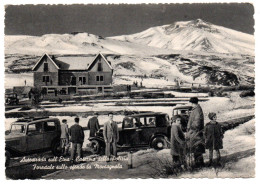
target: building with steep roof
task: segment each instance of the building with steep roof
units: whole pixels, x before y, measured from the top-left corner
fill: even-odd
[[[100,53],[94,57],[78,56],[66,56],[52,57],[47,54],[44,54],[35,65],[32,69],[34,73],[34,86],[39,87],[46,90],[47,94],[61,95],[84,94],[90,94],[99,93],[112,92],[113,88],[112,85],[112,81],[113,69],[110,62]]]

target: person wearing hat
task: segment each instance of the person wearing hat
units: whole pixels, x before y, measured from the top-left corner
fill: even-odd
[[[100,127],[98,119],[98,114],[99,113],[95,112],[92,118],[89,119],[88,124],[87,126],[90,131],[89,137],[90,135],[90,137],[94,137],[96,136],[96,132],[100,129]]]
[[[209,149],[209,166],[212,166],[213,154],[213,150],[215,150],[217,154],[217,164],[218,166],[221,158],[221,157],[219,149],[223,149],[223,133],[221,125],[215,120],[217,120],[217,116],[216,113],[212,112],[211,111],[208,115],[208,116],[211,121],[208,123],[206,125],[204,129],[205,143],[206,149]]]
[[[113,113],[111,112],[108,113],[109,121],[105,122],[103,130],[103,135],[106,146],[105,150],[105,154],[107,157],[107,161],[110,161],[111,153],[115,157],[117,157],[117,142],[119,141],[119,137],[118,126],[116,122],[114,121],[113,120]],[[110,152],[112,151],[112,153]]]
[[[203,153],[205,153],[204,138],[203,134],[204,126],[204,117],[203,112],[201,107],[198,103],[198,99],[197,97],[193,97],[188,101],[190,102],[192,107],[193,107],[191,112],[190,115],[187,127],[187,134],[186,136],[188,148],[189,149],[192,154],[193,152],[195,163],[195,167],[203,167],[204,165]]]
[[[69,129],[67,124],[67,120],[65,119],[62,120],[61,129],[61,137],[60,135],[61,145],[62,153],[63,155],[67,155],[68,154],[69,144]]]
[[[170,139],[171,144],[170,145],[172,158],[173,160],[173,164],[177,167],[182,166],[180,165],[184,164],[185,159],[185,136],[182,130],[181,123],[181,116],[177,115],[176,115],[172,117],[173,122],[171,126],[171,141]]]

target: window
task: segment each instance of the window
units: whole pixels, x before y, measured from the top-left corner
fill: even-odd
[[[15,125],[15,124],[11,126],[11,132],[14,133],[25,133],[25,125]]]
[[[55,123],[56,122],[44,122],[44,131],[46,132],[55,131],[56,130]]]
[[[100,81],[100,77],[98,76],[96,76],[96,81]]]
[[[43,76],[43,82],[49,82],[50,78],[49,76]]]
[[[103,76],[100,76],[100,81],[103,81]]]
[[[147,120],[147,126],[155,126],[156,118],[154,117],[147,117],[148,122]]]
[[[102,63],[100,62],[98,62],[98,71],[102,71]]]
[[[96,81],[103,81],[104,79],[104,77],[102,76],[96,76]]]
[[[48,63],[46,61],[44,64],[44,72],[48,72]]]
[[[43,132],[42,125],[42,123],[36,123],[28,125],[28,134],[29,132],[32,133],[39,133]]]
[[[71,77],[71,85],[76,85],[76,77],[72,76]]]
[[[79,77],[79,81],[80,85],[82,85],[86,84],[86,77]]]

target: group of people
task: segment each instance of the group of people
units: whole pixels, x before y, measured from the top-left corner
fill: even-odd
[[[82,156],[82,145],[84,141],[84,134],[83,127],[79,125],[79,120],[80,120],[77,116],[74,120],[75,122],[76,123],[69,128],[67,124],[67,120],[65,119],[62,120],[61,131],[61,145],[62,153],[64,156],[68,154],[70,143],[71,141],[71,148],[70,159],[71,163],[74,163],[76,159],[76,155],[77,153],[77,157],[81,158]],[[104,125],[103,132],[104,139],[106,146],[106,148],[105,153],[107,157],[109,162],[112,155],[116,157],[117,157],[117,149],[116,145],[119,140],[119,135],[117,123],[113,120],[113,113],[109,111],[108,115],[109,119]],[[90,137],[92,137],[96,136],[97,131],[101,128],[100,127],[98,119],[98,113],[94,113],[93,117],[89,119],[88,124],[87,126],[90,131]]]
[[[189,117],[186,133],[183,132],[182,123],[182,117],[178,115],[173,116],[171,128],[171,153],[174,165],[187,165],[187,155],[192,155],[195,163],[195,167],[203,167],[204,163],[203,154],[205,153],[205,149],[209,149],[209,165],[213,165],[213,150],[216,150],[217,156],[217,163],[218,165],[221,158],[219,149],[223,149],[223,133],[220,125],[217,121],[217,114],[212,112],[207,115],[211,121],[204,126],[204,117],[202,109],[198,102],[198,97],[193,97],[189,99],[193,107]],[[68,152],[69,140],[72,144],[70,161],[74,163],[76,152],[78,157],[82,157],[82,145],[84,141],[84,133],[83,129],[79,124],[80,119],[76,116],[75,120],[75,124],[68,128],[67,121],[66,119],[62,120],[61,131],[61,147],[65,156]],[[103,136],[105,144],[105,154],[108,162],[112,156],[117,157],[117,145],[119,138],[118,125],[113,119],[113,113],[109,111],[108,116],[109,120],[104,124],[103,131]],[[100,127],[98,119],[98,113],[94,113],[93,117],[90,118],[87,126],[90,131],[90,137],[95,137]],[[127,117],[127,113],[126,116],[123,120],[123,126],[133,126],[132,120]]]
[[[209,149],[209,166],[213,165],[213,150],[216,150],[217,156],[217,163],[219,166],[221,157],[219,149],[223,149],[223,134],[221,126],[217,121],[217,117],[216,113],[212,112],[207,115],[211,121],[204,126],[204,117],[203,112],[201,107],[198,103],[198,98],[196,97],[189,98],[193,108],[190,114],[186,133],[183,132],[182,127],[181,120],[181,116],[177,115],[173,116],[173,120],[171,128],[171,153],[174,164],[187,166],[186,158],[188,154],[192,155],[195,163],[195,167],[202,167],[206,164],[204,164],[203,154],[205,153],[205,149]]]
[[[79,125],[79,120],[80,120],[77,116],[74,120],[75,123],[69,128],[68,129],[67,120],[65,119],[62,120],[61,131],[61,138],[60,136],[61,143],[61,147],[63,155],[66,156],[68,153],[70,144],[68,143],[71,142],[71,150],[70,159],[73,164],[75,161],[75,155],[77,152],[77,156],[81,158],[82,156],[82,147],[84,140],[84,136],[85,138],[84,132],[82,126]]]

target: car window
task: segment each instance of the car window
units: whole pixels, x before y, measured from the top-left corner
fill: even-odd
[[[154,117],[147,117],[147,121],[146,126],[155,126],[156,124],[156,118]]]
[[[55,131],[56,129],[55,122],[51,121],[47,122],[44,122],[44,131],[46,132]]]
[[[156,119],[156,127],[163,127],[168,125],[168,122],[165,115],[159,115],[161,116],[157,116]]]
[[[11,132],[14,133],[25,133],[25,125],[12,125],[11,128]]]
[[[122,122],[122,127],[123,129],[128,128],[133,128],[134,127],[133,118],[127,117],[128,116],[124,117],[123,121]]]
[[[137,118],[133,118],[133,122],[135,127],[139,127],[144,125],[143,121],[144,121],[142,118],[136,117]]]
[[[28,127],[28,133],[42,133],[43,132],[42,123],[32,123],[34,124],[29,124]]]

